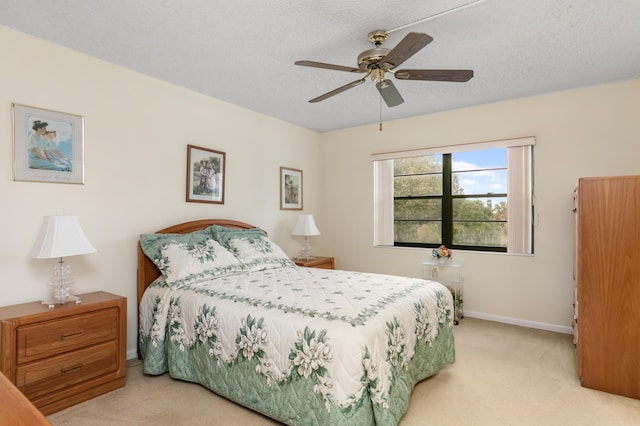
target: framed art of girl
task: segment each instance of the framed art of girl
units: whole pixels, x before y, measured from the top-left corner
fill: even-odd
[[[186,202],[193,202],[224,204],[224,194],[226,153],[206,148],[191,145],[187,145],[187,181]]]

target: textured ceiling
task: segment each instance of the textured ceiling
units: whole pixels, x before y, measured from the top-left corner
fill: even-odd
[[[0,5],[0,24],[157,78],[320,132],[377,123],[381,110],[384,121],[589,85],[640,77],[640,0],[631,0],[469,0],[402,0],[398,1],[362,0],[301,0],[259,1],[185,0],[1,0]],[[392,31],[383,47],[392,48],[410,31],[427,33],[435,40],[404,63],[401,68],[473,69],[476,75],[469,82],[461,83],[393,80],[406,102],[391,109],[382,104],[372,81],[313,105],[306,101],[358,78],[346,72],[295,66],[294,61],[303,59],[355,67],[357,54],[372,47],[366,35],[377,28]]]

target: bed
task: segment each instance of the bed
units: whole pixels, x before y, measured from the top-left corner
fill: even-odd
[[[453,326],[453,303],[450,291],[439,283],[422,279],[296,266],[262,230],[244,222],[212,219],[182,223],[151,234],[142,234],[138,246],[139,351],[145,374],[158,375],[168,373],[174,378],[201,384],[220,395],[281,422],[293,425],[396,425],[404,414],[414,385],[455,361]]]

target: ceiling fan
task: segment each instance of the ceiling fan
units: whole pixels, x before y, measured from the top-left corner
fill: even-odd
[[[366,78],[370,76],[381,96],[389,108],[405,102],[391,80],[385,78],[386,72],[394,75],[396,79],[405,80],[465,82],[473,77],[473,70],[442,70],[408,69],[395,70],[396,68],[423,48],[433,40],[432,36],[422,33],[410,32],[392,49],[381,47],[388,35],[385,30],[376,30],[368,34],[368,39],[374,44],[374,48],[362,52],[358,57],[357,68],[305,60],[296,61],[295,65],[349,72],[354,73],[367,73],[364,77],[347,84],[310,100],[310,103],[319,102],[366,82]]]

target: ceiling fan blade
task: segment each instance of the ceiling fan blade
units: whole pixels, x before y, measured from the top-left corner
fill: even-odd
[[[396,106],[402,104],[404,100],[394,85],[391,80],[385,80],[381,81],[376,84],[376,87],[388,107]]]
[[[403,69],[394,72],[394,76],[398,79],[405,80],[418,80],[435,81],[458,82],[465,82],[471,79],[474,75],[473,70],[440,70]]]
[[[390,64],[390,68],[397,67],[423,48],[433,40],[433,38],[427,34],[411,32],[402,39],[399,44],[394,47],[381,61],[381,62]]]
[[[354,81],[338,88],[324,94],[313,99],[309,100],[309,103],[314,103],[319,102],[333,96],[364,83],[367,77],[364,78]]]
[[[351,72],[363,72],[358,68],[356,68],[338,65],[331,64],[312,61],[304,60],[294,62],[295,66],[296,65],[333,70]]]

